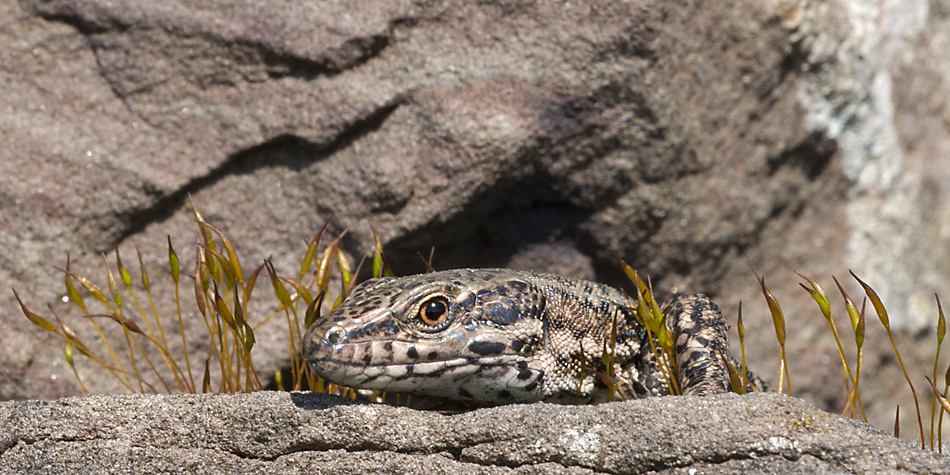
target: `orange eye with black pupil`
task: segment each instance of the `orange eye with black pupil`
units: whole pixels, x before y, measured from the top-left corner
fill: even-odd
[[[434,326],[440,324],[448,317],[448,301],[443,297],[436,297],[428,300],[420,307],[419,314],[420,319],[425,325]]]

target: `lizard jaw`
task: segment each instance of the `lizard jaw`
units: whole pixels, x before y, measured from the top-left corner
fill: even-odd
[[[433,399],[453,400],[485,405],[493,405],[501,403],[528,403],[543,400],[543,371],[530,369],[518,370],[518,366],[528,368],[527,363],[519,362],[517,355],[500,355],[481,358],[460,358],[444,361],[368,366],[359,363],[325,359],[310,360],[311,369],[321,378],[342,386],[408,394]]]

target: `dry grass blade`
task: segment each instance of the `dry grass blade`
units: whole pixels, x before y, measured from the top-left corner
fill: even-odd
[[[341,287],[344,289],[349,286],[353,279],[352,269],[349,260],[341,248],[337,246],[336,253],[336,259],[341,276]]]
[[[605,338],[604,343],[604,347],[602,353],[601,360],[605,368],[605,376],[609,378],[610,384],[608,384],[609,392],[608,391],[607,401],[610,402],[615,391],[621,396],[621,399],[625,400],[625,396],[619,390],[619,384],[616,380],[614,362],[615,362],[617,338],[617,314],[613,313],[610,335]]]
[[[863,362],[863,346],[865,331],[865,316],[864,309],[865,299],[860,312],[857,309],[853,301],[838,280],[833,275],[833,279],[841,294],[845,302],[847,312],[851,322],[855,337],[855,341],[857,352],[857,358],[856,367],[854,373],[853,383],[846,408],[856,405],[860,408],[863,420],[867,422],[866,414],[860,396],[859,388],[862,364]]]
[[[170,235],[167,235],[169,266],[173,281],[175,293],[176,311],[182,344],[183,358],[185,363],[187,374],[188,388],[189,392],[194,393],[196,389],[188,351],[188,347],[185,328],[183,321],[183,317],[181,308],[180,287],[179,281],[180,277],[180,261],[171,241]]]
[[[332,218],[332,216],[326,220],[326,221],[308,245],[307,250],[301,263],[299,277],[298,281],[303,281],[313,262],[315,255],[323,234]]]
[[[298,282],[288,278],[278,277],[284,282],[285,282],[293,287],[297,296],[303,299],[305,304],[308,305],[313,301],[313,296],[311,292],[304,286]],[[295,296],[291,296],[292,300]]]
[[[345,229],[344,232],[330,243],[324,251],[317,265],[316,277],[317,287],[321,290],[328,290],[330,281],[332,276],[332,261],[340,254],[341,240],[347,231]]]
[[[225,287],[229,290],[237,286],[243,286],[243,276],[238,279],[239,272],[225,256],[214,250],[207,248],[204,250],[214,258],[210,260],[216,261],[216,268],[220,269],[224,274],[225,280]]]
[[[111,308],[112,307],[95,285],[87,279],[71,273],[71,264],[69,256],[67,254],[67,262],[65,271],[57,269],[64,273],[64,282],[67,289],[67,293],[82,310],[85,315],[90,314],[85,305],[81,296],[75,288],[72,283],[74,279],[80,282],[86,290],[92,293],[92,289],[98,293],[93,296]],[[90,356],[94,361],[104,367],[131,392],[135,392],[128,378],[119,375],[128,376],[119,358],[108,339],[96,321],[93,319],[90,321],[110,355],[117,369],[113,369],[94,356]],[[58,319],[55,313],[52,314]]]
[[[232,313],[227,304],[220,294],[216,282],[213,286],[215,308],[217,313],[232,330],[237,331],[237,326]]]
[[[118,272],[119,270],[120,277],[126,287],[131,287],[131,276],[122,262],[117,243],[114,247],[114,251],[116,255],[117,267]]]
[[[922,448],[926,450],[926,439],[921,418],[918,399],[916,391],[903,363],[901,356],[894,340],[890,326],[887,311],[876,292],[866,283],[862,280],[851,270],[852,277],[855,278],[864,289],[874,308],[879,318],[886,330],[899,364],[912,393],[915,405],[921,440]]]
[[[124,373],[120,365],[118,370],[107,365],[91,352],[70,327],[64,324],[58,315],[53,310],[52,306],[48,304],[48,309],[57,321],[62,331],[61,337],[67,342],[67,346],[64,350],[68,350],[68,357],[72,359],[72,347],[74,347],[87,357],[104,368],[111,374],[125,387],[131,392],[135,392],[133,387],[128,379],[120,376],[117,371]],[[74,373],[78,377],[73,363],[69,363],[73,368]],[[110,348],[110,354],[115,357]]]
[[[740,342],[741,358],[741,370],[740,372],[743,391],[744,394],[750,387],[754,391],[754,387],[748,377],[745,346],[744,347],[745,329],[742,317],[742,303],[740,300],[738,307],[737,330]]]
[[[37,314],[29,310],[21,300],[15,289],[12,289],[15,297],[25,316],[35,325],[49,332],[62,336],[56,328],[48,321]]]
[[[946,333],[946,324],[944,312],[938,295],[935,293],[935,297],[938,309],[938,319],[936,329],[937,346],[934,357],[934,363],[932,375],[934,381],[937,377],[937,372],[942,343]],[[932,400],[930,432],[931,450],[935,450],[935,422],[937,410],[936,405],[937,399]]]
[[[944,411],[950,412],[950,403],[946,398],[946,394],[947,390],[945,387],[944,394],[940,393],[934,383],[929,377],[925,376],[925,377],[930,385],[934,394],[934,401],[938,401],[941,406],[940,412],[942,420],[942,415]],[[932,437],[931,442],[931,450],[934,450],[934,442]],[[940,453],[942,453],[942,446],[940,446]],[[948,373],[950,373],[950,368],[948,368]]]
[[[945,411],[950,412],[950,402],[946,399],[945,395],[940,393],[932,380],[927,376],[925,376],[933,391],[936,402],[937,400]]]
[[[425,258],[421,253],[417,251],[418,256],[423,263],[426,269],[426,273],[431,273],[436,271],[432,266],[432,261],[434,256],[434,252],[435,248],[431,247],[428,259]]]
[[[343,282],[347,284],[346,285],[342,290],[340,294],[330,307],[330,311],[332,311],[339,307],[352,291],[356,287],[357,283],[356,279],[351,279],[348,283],[344,280]],[[360,262],[357,267],[353,275],[359,275],[360,272],[365,262],[365,256]]]
[[[659,320],[651,309],[651,304],[647,302],[647,295],[653,299],[648,287],[644,285],[638,274],[633,270],[635,286],[637,290],[637,309],[636,316],[646,329],[648,339],[653,354],[671,394],[676,395],[682,394],[675,376],[678,372],[675,359],[671,357],[663,350],[664,339],[653,337],[667,331],[661,312]],[[627,265],[621,260],[622,265]]]
[[[213,250],[216,250],[216,246],[214,242],[212,232],[198,210],[191,196],[189,194],[189,203],[195,216],[195,219],[199,226],[199,231],[202,237],[205,246]]]
[[[208,393],[212,391],[210,380],[211,376],[210,375],[210,358],[205,360],[205,365],[202,382],[202,393]]]
[[[243,274],[238,255],[235,248],[229,239],[219,230],[213,226],[206,223],[206,226],[212,230],[221,240],[227,256],[227,260],[236,279],[239,284],[243,286],[244,280]],[[224,259],[218,259],[223,263]]]
[[[394,275],[385,259],[383,251],[383,246],[379,236],[371,224],[369,225],[374,238],[373,259],[373,277],[390,277]]]
[[[75,274],[67,270],[57,268],[57,270],[63,272],[77,281],[84,287],[87,292],[102,303],[109,307],[115,313],[115,309],[109,301],[101,291],[98,286],[85,277]]]
[[[206,320],[207,318],[207,312],[205,298],[206,300],[206,293],[207,287],[204,287],[203,283],[204,279],[203,274],[204,274],[203,270],[204,266],[202,264],[201,253],[197,253],[194,280],[194,291],[196,304],[199,312]]]
[[[950,412],[950,411],[946,410],[941,410],[940,413],[937,432],[938,436],[938,451],[942,452],[942,425],[944,412]],[[945,374],[945,385],[943,393],[945,396],[950,390],[950,367],[949,365]]]
[[[169,265],[171,274],[174,282],[177,286],[180,276],[180,261],[178,256],[176,252],[173,247],[170,235],[167,235],[168,249]]]
[[[110,319],[118,323],[126,329],[132,332],[148,338],[148,336],[135,323],[123,316],[112,313],[106,314],[94,314],[86,315],[87,318],[91,318],[102,317]]]
[[[719,352],[718,356],[720,360],[725,362],[731,387],[734,392],[741,395],[746,393],[747,386],[744,382],[744,378],[740,377],[738,368],[737,370],[730,359],[724,352]]]
[[[73,278],[67,273],[64,274],[64,284],[66,288],[68,299],[74,303],[82,309],[84,313],[88,313],[83,297],[79,293],[73,284]],[[69,256],[67,256],[67,271],[69,268],[70,263],[69,260]]]
[[[574,400],[574,405],[579,405],[579,397],[582,392],[585,378],[586,374],[586,366],[587,360],[586,353],[583,346],[583,341],[579,341],[580,351],[580,364],[578,381],[578,385]]]
[[[327,293],[321,290],[317,297],[307,307],[305,314],[304,327],[309,328],[320,316],[320,308]]]
[[[149,341],[159,352],[166,367],[174,376],[178,390],[182,391],[185,387],[179,368],[170,354],[161,323],[156,311],[149,287],[147,273],[142,263],[141,255],[136,248],[143,283],[151,305],[152,314],[155,320],[155,325],[153,326],[149,315],[143,307],[132,285],[131,275],[122,262],[118,247],[117,245],[115,249],[117,268],[124,285],[132,298],[136,308],[148,327],[149,335]],[[156,335],[155,328],[159,329]]]
[[[114,275],[109,265],[107,257],[105,253],[102,253],[101,256],[106,267],[108,287],[113,300],[117,306],[112,310],[117,313],[123,313],[123,300],[119,292],[118,285]]]
[[[267,269],[275,295],[280,303],[285,307],[290,307],[293,303],[290,295],[285,288],[278,277],[272,263],[268,260],[265,260],[265,268]]]
[[[292,308],[293,302],[288,292],[281,282],[272,263],[268,260],[265,260],[265,265],[271,280],[275,295],[278,299],[282,306],[285,314],[290,340],[290,356],[294,386],[294,390],[299,390],[302,383],[302,376],[306,368],[301,367],[301,361],[296,346],[296,342],[301,338],[298,320],[296,314],[291,315],[290,309]],[[304,361],[303,366],[307,366]]]
[[[893,431],[894,435],[894,437],[899,439],[900,437],[900,423],[899,425],[900,408],[898,404],[896,408],[894,427]]]
[[[828,323],[830,327],[839,352],[839,357],[842,363],[844,375],[846,382],[846,388],[849,388],[849,393],[853,392],[850,388],[855,388],[855,382],[848,362],[831,312],[829,298],[820,284],[814,280],[796,271],[797,275],[808,282],[811,288],[806,287],[802,282],[798,284],[811,295],[818,305],[822,314]],[[852,414],[854,418],[854,406],[849,398],[848,406],[851,408]],[[857,394],[856,389],[853,393]],[[845,412],[849,409],[846,407]]]
[[[788,374],[788,369],[785,346],[786,338],[785,321],[783,313],[777,300],[768,289],[763,278],[753,269],[753,271],[761,286],[763,294],[765,297],[773,320],[773,324],[780,347],[780,353],[781,363],[779,379],[778,392],[782,394],[783,388],[783,381],[788,379],[788,394],[792,397],[792,389]]]
[[[261,271],[262,271],[266,265],[262,264],[253,271],[250,276],[245,282],[243,292],[243,304],[246,312],[246,306],[251,300],[252,293],[255,288],[258,277]]]
[[[74,375],[82,391],[86,394],[90,394],[90,392],[83,382],[81,377],[79,375],[74,363],[73,354],[72,350],[73,346],[70,342],[67,341],[64,346],[64,356]]]
[[[73,345],[83,354],[100,363],[96,357],[91,352],[85,344],[83,344],[73,330],[62,322],[58,315],[54,313],[52,307],[50,304],[48,308],[54,316],[60,326],[62,333],[62,337],[68,342]]]

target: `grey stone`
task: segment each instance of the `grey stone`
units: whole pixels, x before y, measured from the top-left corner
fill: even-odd
[[[826,413],[798,399],[766,393],[745,396],[671,397],[603,404],[598,406],[512,405],[447,415],[401,407],[361,404],[325,394],[262,392],[241,395],[105,396],[0,403],[0,465],[5,473],[414,473],[750,473],[943,473],[950,469],[950,457],[914,447],[864,423]]]

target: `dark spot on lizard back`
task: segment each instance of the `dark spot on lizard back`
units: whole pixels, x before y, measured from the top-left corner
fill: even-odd
[[[388,342],[384,344],[383,348],[387,351],[392,351],[393,347],[392,342]]]
[[[521,317],[520,313],[517,308],[511,305],[493,305],[488,308],[488,315],[487,313],[488,320],[498,325],[509,325],[518,321]]]
[[[516,340],[511,343],[511,347],[515,352],[519,352],[523,349],[524,345],[524,342],[520,340]]]
[[[500,398],[505,399],[510,399],[512,398],[512,394],[507,390],[503,390],[498,394]]]
[[[506,345],[504,343],[496,342],[491,342],[475,341],[469,344],[468,349],[476,354],[484,356],[498,354],[504,351]]]
[[[502,285],[495,288],[495,292],[499,295],[503,296],[507,296],[508,292],[508,288],[506,286]]]
[[[470,294],[461,302],[460,306],[463,311],[471,311],[474,307],[476,300],[475,294]]]
[[[522,292],[526,290],[528,285],[524,283],[524,282],[513,280],[508,282],[508,285],[514,288],[520,292]]]
[[[530,378],[532,374],[533,373],[529,370],[523,370],[518,372],[517,378],[520,380],[526,380]]]
[[[516,366],[518,370],[526,370],[528,366],[527,363],[528,362],[520,361],[522,362],[518,362]]]
[[[417,359],[419,356],[418,352],[415,347],[410,347],[407,351],[407,356],[410,358]]]
[[[378,327],[380,331],[386,334],[393,335],[397,333],[398,329],[392,320],[386,320],[378,322]]]
[[[532,391],[537,388],[539,384],[538,381],[535,381],[526,385],[524,389],[527,391]]]
[[[427,356],[428,360],[434,360],[438,359],[439,354],[435,351],[431,351]]]

